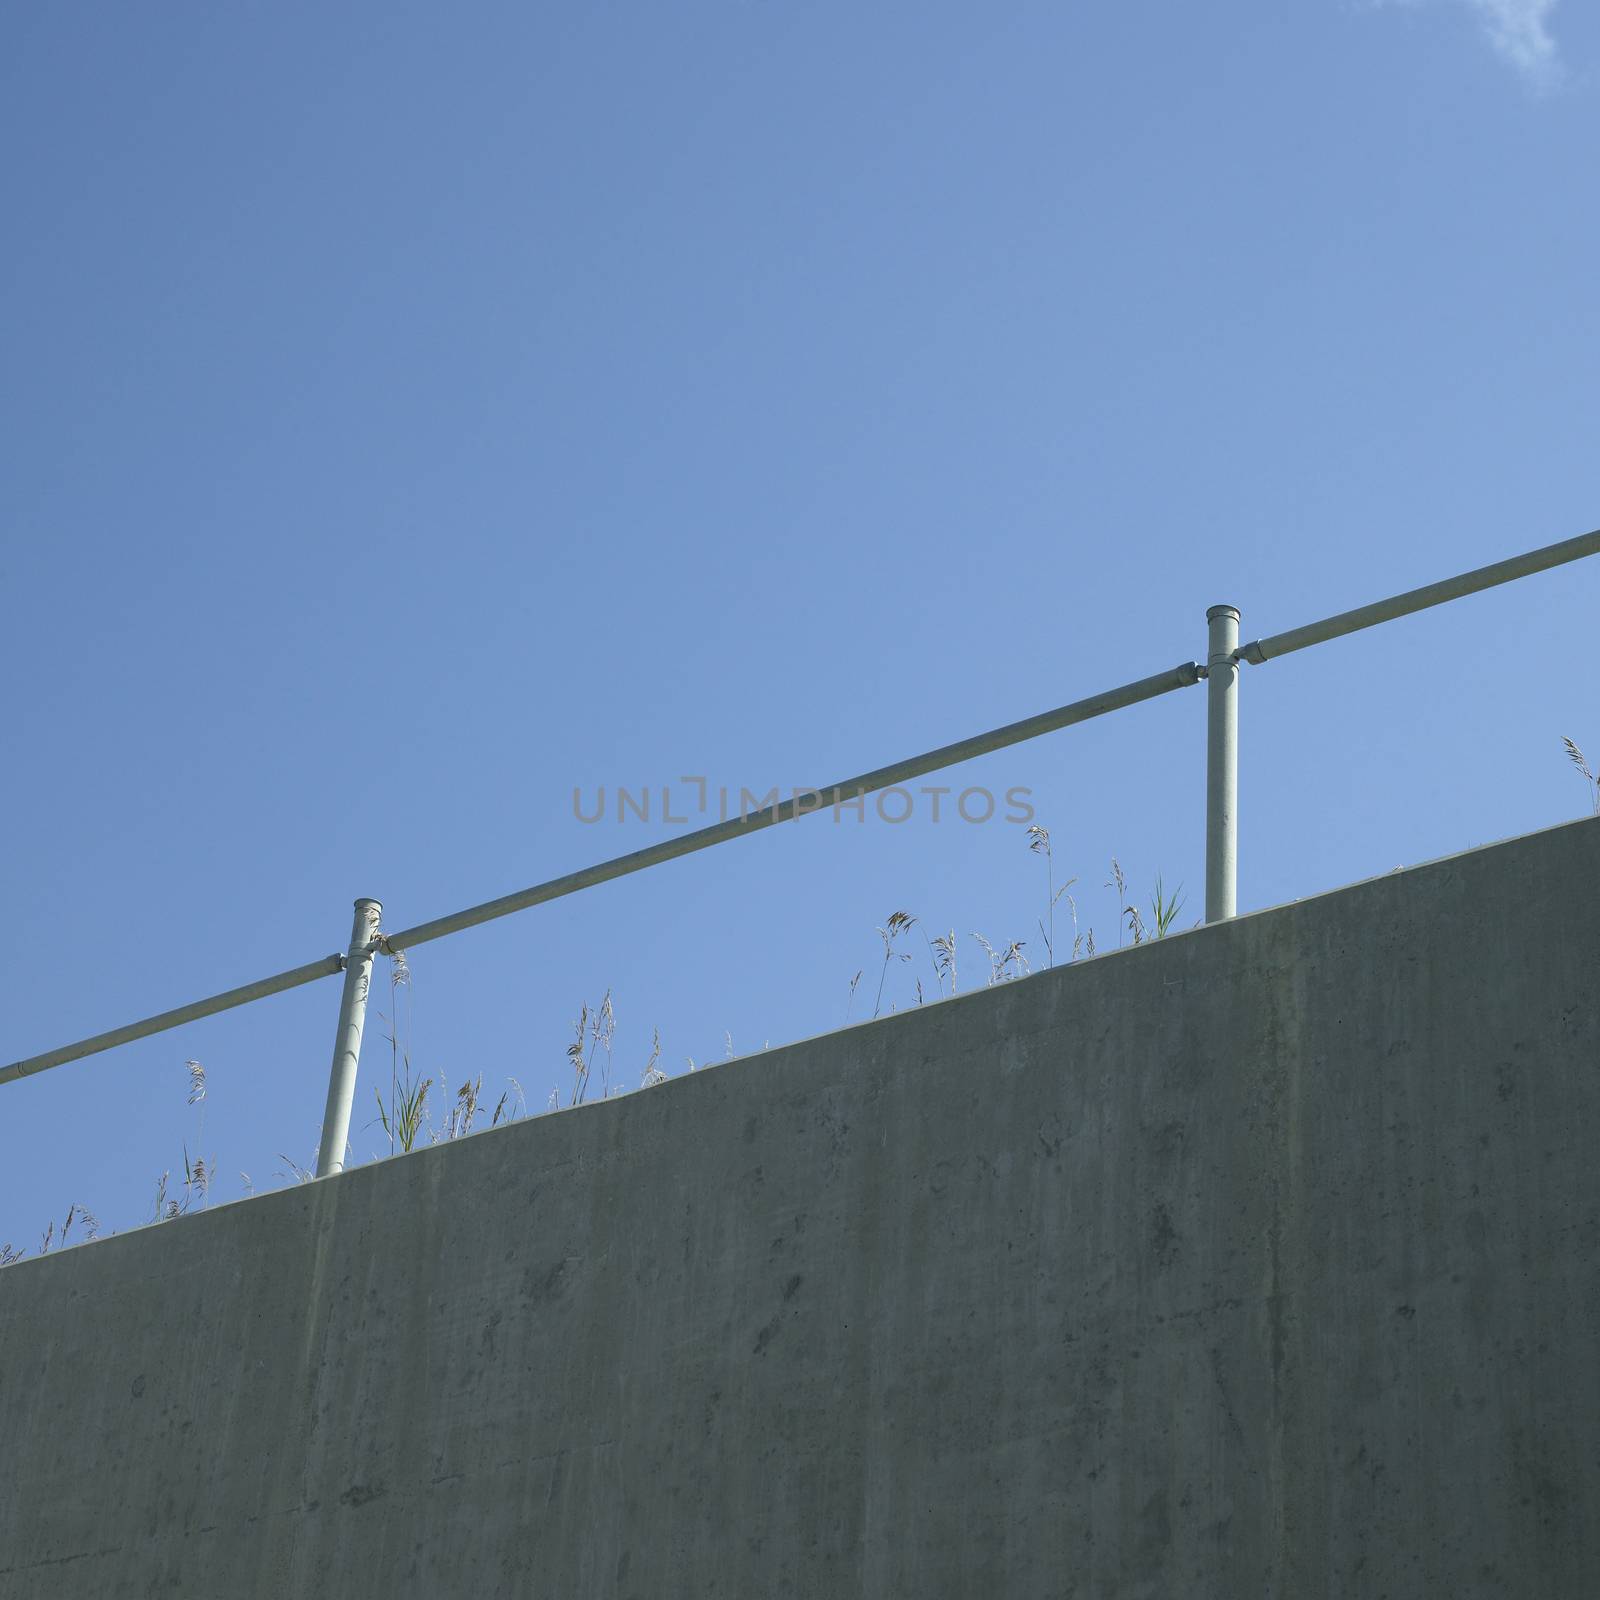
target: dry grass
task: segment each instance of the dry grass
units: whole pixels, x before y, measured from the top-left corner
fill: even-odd
[[[849,981],[848,990],[847,1007],[844,1021],[848,1024],[856,990],[864,973],[864,969],[859,969]]]
[[[1588,786],[1592,814],[1600,817],[1600,779],[1591,771],[1581,750],[1572,739],[1563,736],[1562,741],[1569,759]]]
[[[382,1035],[391,1045],[391,1093],[387,1108],[375,1087],[380,1121],[390,1139],[390,1154],[411,1149],[421,1125],[422,1114],[431,1080],[424,1080],[419,1087],[412,1078],[409,1046],[402,1046],[399,1037],[399,990],[407,990],[408,1032],[412,1005],[411,970],[403,952],[392,950],[380,935],[379,945],[390,961],[390,1011],[377,1013],[387,1029]],[[403,1131],[409,1127],[409,1143],[403,1140]],[[404,1082],[401,1071],[402,1059],[404,1063]]]
[[[873,1013],[874,1019],[880,1015],[885,982],[891,963],[897,959],[902,962],[910,961],[910,956],[896,949],[896,941],[916,926],[917,918],[902,910],[897,910],[890,914],[885,924],[877,929],[883,945],[883,960]]]
[[[1119,904],[1118,919],[1118,947],[1121,948],[1124,923],[1127,919],[1128,908],[1125,876],[1117,858],[1113,857],[1111,861],[1112,878],[1105,883],[1103,887],[1116,889]]]
[[[314,1181],[315,1173],[313,1169],[300,1164],[286,1154],[280,1153],[279,1160],[285,1163],[286,1171],[281,1171],[279,1175],[296,1184],[304,1184]]]
[[[1056,883],[1052,835],[1046,827],[1035,824],[1026,829],[1029,852],[1042,858],[1046,867],[1047,909],[1035,920],[1048,966],[1053,966],[1057,947],[1055,911],[1064,901],[1071,918],[1071,961],[1098,954],[1093,926],[1080,926],[1078,905],[1070,890],[1080,881],[1075,875]],[[1166,937],[1172,931],[1185,902],[1181,887],[1169,894],[1161,874],[1157,874],[1148,914],[1131,898],[1128,877],[1119,860],[1113,856],[1106,887],[1117,894],[1119,946],[1128,938],[1136,945]],[[895,911],[876,931],[881,947],[879,978],[872,1016],[896,1010],[889,978],[897,963],[911,959],[899,946],[899,939],[921,924],[908,910]],[[970,936],[982,951],[987,967],[987,984],[992,985],[1029,975],[1032,969],[1026,940],[993,941],[976,931]],[[959,989],[958,939],[954,929],[938,935],[923,934],[939,999],[955,996]],[[913,979],[913,1000],[920,1005],[929,999],[920,976]],[[848,984],[851,1003],[864,972],[859,969]],[[845,1021],[850,1020],[851,1004],[847,1003]]]
[[[984,951],[988,959],[990,968],[989,984],[994,985],[1009,978],[1025,976],[1031,971],[1024,953],[1025,941],[1013,941],[999,950],[980,934],[975,932],[970,935]]]
[[[667,1074],[659,1067],[660,1055],[660,1033],[658,1027],[653,1032],[652,1046],[641,1079],[641,1088],[649,1088],[667,1081]]]
[[[185,1203],[184,1209],[203,1209],[208,1201],[215,1168],[215,1160],[208,1164],[203,1156],[196,1156],[191,1164],[186,1146],[183,1152]]]
[[[604,1051],[604,1059],[600,1066],[602,1099],[608,1097],[610,1092],[613,1044],[616,1028],[616,1021],[611,992],[608,988],[591,1024],[591,1040],[592,1044],[591,1061],[595,1059],[592,1051]]]
[[[1030,852],[1044,856],[1047,868],[1047,916],[1038,920],[1038,927],[1047,952],[1047,965],[1053,968],[1055,945],[1055,908],[1061,898],[1066,897],[1072,909],[1074,927],[1076,931],[1076,906],[1068,892],[1077,881],[1076,877],[1070,878],[1058,890],[1054,883],[1053,854],[1049,831],[1042,826],[1032,825],[1027,830]],[[1079,950],[1075,937],[1074,958]]]
[[[571,1104],[575,1106],[583,1101],[590,1070],[586,1055],[586,1042],[589,1031],[590,1015],[588,1005],[584,1003],[575,1024],[575,1039],[568,1045],[566,1053],[573,1070],[574,1076]]]
[[[482,1085],[482,1077],[480,1073],[476,1078],[466,1080],[457,1091],[455,1098],[448,1111],[444,1128],[434,1136],[434,1142],[459,1138],[471,1132],[473,1124],[478,1114]]]
[[[521,1083],[514,1077],[507,1077],[508,1087],[500,1096],[491,1118],[491,1127],[498,1126],[503,1120],[508,1122],[518,1120],[526,1114],[526,1102]]]
[[[69,1206],[58,1233],[53,1220],[48,1224],[37,1251],[37,1256],[43,1256],[55,1249],[66,1248],[72,1241],[71,1236],[75,1225],[82,1235],[82,1242],[91,1242],[99,1237],[100,1225],[94,1214],[80,1204],[74,1203]],[[0,1246],[0,1268],[25,1257],[26,1250],[17,1250],[8,1243]]]

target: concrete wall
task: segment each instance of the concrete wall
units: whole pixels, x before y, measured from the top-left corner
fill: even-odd
[[[1583,822],[710,1070],[627,1099],[536,1120],[0,1272],[0,1597],[595,1596],[1219,1597],[1590,1596],[1600,1591],[1600,1016],[1600,822]]]

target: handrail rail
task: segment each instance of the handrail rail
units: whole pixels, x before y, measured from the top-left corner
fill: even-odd
[[[1190,662],[1123,686],[814,791],[804,791],[789,800],[727,820],[462,911],[381,938],[382,949],[397,951],[602,883],[823,808],[800,803],[805,795],[854,799],[901,782],[1199,682],[1201,668]],[[0,1068],[0,1085],[345,970],[347,958],[337,955]]]
[[[386,948],[402,950],[770,826],[894,786],[903,782],[1199,682],[1203,672],[1197,663],[1187,662],[1167,671],[816,790],[802,790],[791,799],[672,838],[633,853],[387,936]],[[818,805],[802,805],[803,797],[816,797]]]
[[[1240,663],[1262,664],[1286,654],[1600,552],[1600,529],[1585,534],[1275,635],[1238,645],[1238,613],[1232,606],[1213,606],[1208,613],[1211,643],[1206,666],[1191,662],[819,789],[798,791],[789,799],[691,832],[389,935],[377,933],[379,904],[360,899],[348,956],[336,954],[0,1068],[0,1085],[344,971],[346,975],[318,1176],[340,1170],[373,955],[377,951],[397,952],[876,791],[1209,679],[1207,790],[1207,920],[1233,915],[1236,870],[1237,696]]]
[[[1240,659],[1256,664],[1375,625],[1600,552],[1600,529],[1536,550],[1272,636],[1249,642],[1238,651]]]
[[[322,959],[156,1015],[92,1037],[0,1068],[0,1083],[4,1083],[143,1038],[305,984],[343,971],[345,957],[336,953]]]

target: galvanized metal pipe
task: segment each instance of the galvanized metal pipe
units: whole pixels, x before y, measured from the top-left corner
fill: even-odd
[[[1240,612],[1227,604],[1209,608],[1206,822],[1206,921],[1214,922],[1235,916],[1237,896],[1237,787],[1239,663],[1236,658]]]
[[[342,1171],[355,1089],[370,977],[381,914],[381,903],[371,898],[355,900],[352,937],[345,965],[345,975],[316,1174],[320,1178]]]
[[[337,953],[296,968],[148,1018],[0,1068],[0,1085],[130,1042],[339,973],[343,968],[344,958]]]
[[[399,950],[676,858],[791,818],[821,805],[851,799],[1197,682],[1201,673],[1193,662],[1170,671],[843,782],[765,810],[712,826],[393,935],[388,943]],[[1600,529],[1580,536],[1234,649],[1233,660],[1261,663],[1293,651],[1600,552]],[[1237,672],[1219,671],[1211,666],[1211,728],[1208,738],[1207,917],[1232,915],[1235,900],[1237,767]],[[0,1085],[332,975],[344,967],[344,959],[335,955],[0,1068]]]
[[[1241,659],[1257,665],[1277,657],[1581,558],[1600,553],[1600,529],[1576,537],[1285,632],[1247,643],[1238,653]]]
[[[1036,716],[800,795],[772,806],[667,839],[646,848],[476,906],[384,936],[387,948],[401,950],[615,879],[809,813],[847,802],[921,776],[1199,682],[1200,669],[1189,661],[1167,671]]]

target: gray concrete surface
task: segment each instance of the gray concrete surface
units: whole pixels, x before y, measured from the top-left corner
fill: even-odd
[[[700,1073],[627,1099],[533,1121],[0,1272],[0,1596],[6,1597],[846,1597],[1588,1597],[1600,1593],[1600,1017],[1600,821],[1589,820]]]

